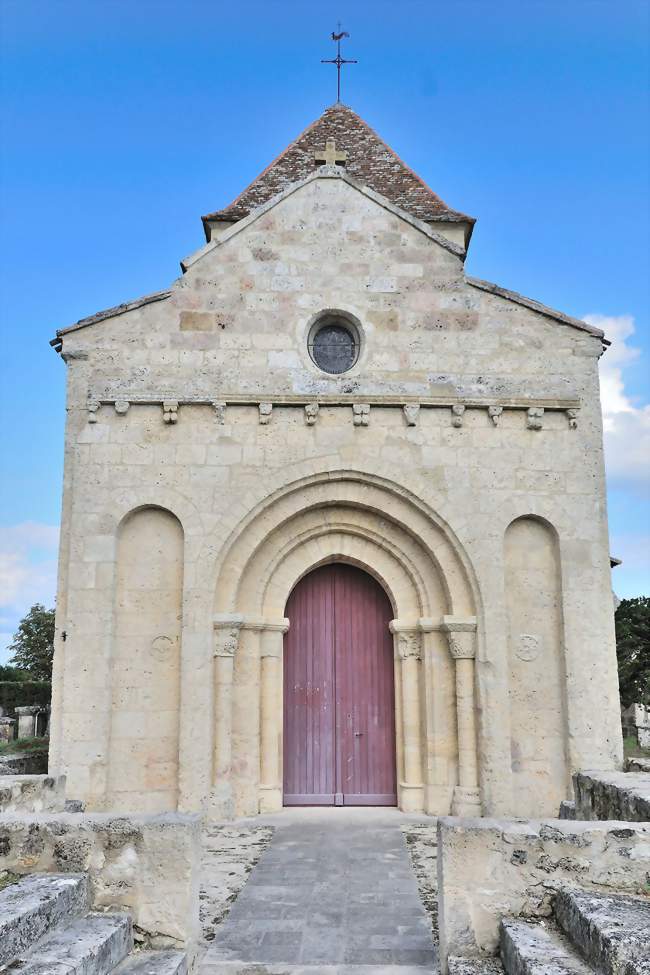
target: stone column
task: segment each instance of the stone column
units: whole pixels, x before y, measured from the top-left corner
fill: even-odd
[[[282,808],[283,800],[282,771],[283,695],[283,637],[289,627],[289,619],[284,619],[276,623],[266,623],[261,634],[260,654],[261,658],[260,727],[260,790],[259,809],[260,813],[276,812]]]
[[[458,738],[459,784],[455,787],[452,805],[452,814],[458,816],[481,816],[481,804],[478,780],[478,771],[474,677],[474,662],[476,651],[476,618],[462,619],[450,616],[444,616],[442,626],[448,637],[450,652],[455,661],[456,681],[456,697]]]
[[[38,713],[42,710],[42,707],[37,705],[18,707],[14,711],[18,717],[18,733],[17,735],[18,739],[36,737],[36,722]]]
[[[421,635],[415,627],[407,628],[394,619],[389,626],[395,637],[395,654],[400,663],[400,668],[403,766],[403,778],[400,784],[400,808],[405,812],[423,811],[422,742],[420,686]]]
[[[230,818],[234,815],[231,775],[232,755],[232,703],[234,659],[239,643],[239,635],[243,617],[236,615],[218,618],[214,623],[214,738],[212,790],[208,805],[208,816],[215,819]]]
[[[445,816],[450,814],[453,796],[455,778],[457,723],[455,710],[450,704],[455,698],[455,662],[449,658],[447,633],[441,631],[441,619],[420,618],[418,627],[422,633],[422,677],[425,743],[424,750],[425,798],[425,811],[430,815]]]

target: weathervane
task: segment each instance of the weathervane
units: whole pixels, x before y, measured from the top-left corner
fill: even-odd
[[[351,64],[358,63],[357,60],[346,59],[341,57],[341,39],[350,37],[349,33],[345,31],[341,31],[341,25],[339,21],[338,26],[338,32],[332,32],[331,37],[337,44],[337,56],[333,59],[321,59],[321,63],[331,63],[337,65],[337,103],[340,103],[341,66],[344,64]]]

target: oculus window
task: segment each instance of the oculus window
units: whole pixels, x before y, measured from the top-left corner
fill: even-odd
[[[352,368],[358,359],[359,351],[359,336],[356,327],[343,317],[333,314],[322,317],[315,322],[310,332],[308,343],[310,356],[314,362],[321,370],[330,374],[341,374]]]

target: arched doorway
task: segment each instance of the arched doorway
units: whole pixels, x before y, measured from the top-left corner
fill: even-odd
[[[369,574],[349,564],[332,563],[313,570],[298,583],[287,600],[286,613],[291,625],[284,638],[284,805],[396,805],[395,724],[393,641],[388,625],[394,614],[386,593]]]

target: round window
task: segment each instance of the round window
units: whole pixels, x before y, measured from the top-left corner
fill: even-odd
[[[321,370],[331,374],[340,374],[350,369],[355,363],[358,357],[359,347],[358,337],[350,324],[340,319],[329,319],[316,325],[309,342],[309,349],[312,359]]]

